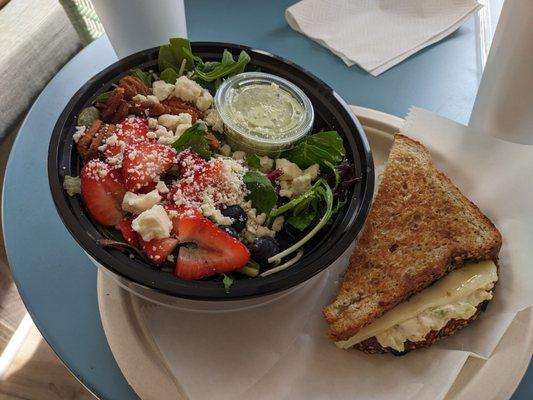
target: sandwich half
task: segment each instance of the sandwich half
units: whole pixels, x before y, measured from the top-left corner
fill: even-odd
[[[354,252],[335,301],[323,310],[329,329],[328,334],[340,348],[354,347],[367,353],[386,352],[401,354],[414,349],[429,346],[439,339],[450,335],[473,321],[492,298],[498,275],[497,259],[501,244],[501,235],[491,221],[451,183],[449,179],[435,168],[428,150],[421,144],[405,136],[397,134],[379,188],[361,236]]]

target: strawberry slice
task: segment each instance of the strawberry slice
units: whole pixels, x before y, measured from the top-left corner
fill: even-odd
[[[132,225],[132,220],[128,218],[126,218],[120,223],[119,228],[123,237],[129,245],[134,246],[132,247],[137,247],[139,243],[139,237],[138,233],[133,230]]]
[[[81,184],[81,196],[91,217],[99,224],[105,226],[117,226],[122,220],[123,216],[123,212],[121,208],[122,200],[126,191],[122,181],[121,170],[113,168],[107,164],[99,160],[94,159],[88,162],[82,169],[80,174]]]
[[[126,188],[131,191],[135,192],[154,181],[154,179],[171,167],[175,158],[175,150],[167,146],[153,142],[140,142],[132,144],[125,149],[123,163],[123,174]]]
[[[184,201],[201,204],[202,200],[202,193],[209,187],[215,189],[220,178],[221,177],[223,164],[220,160],[213,160],[212,162],[201,164],[193,168],[191,172],[185,172],[182,179],[170,190],[167,198],[172,202],[176,202],[180,203]],[[216,193],[213,197],[217,197]]]
[[[148,128],[147,120],[136,117],[129,117],[124,120],[108,133],[108,137],[116,135],[116,140],[108,142],[104,153],[107,157],[112,157],[122,152],[125,148],[134,143],[149,141],[150,139],[147,138]]]
[[[195,170],[206,166],[207,162],[201,156],[195,152],[189,149],[182,151],[178,154],[176,164],[178,168],[178,172],[180,176],[185,177],[191,175]]]
[[[175,275],[180,278],[190,280],[200,279],[214,275],[218,273],[226,273],[243,267],[250,259],[250,253],[246,246],[236,239],[221,230],[212,222],[205,217],[182,217],[178,223],[178,229],[179,233],[178,238],[181,243],[193,242],[197,246],[191,247],[180,246],[178,259],[175,271]]]
[[[139,241],[142,249],[148,258],[157,266],[161,265],[166,259],[175,249],[179,242],[178,240],[174,238],[154,239],[149,241],[145,241],[140,238],[139,237]]]
[[[164,207],[173,225],[172,234],[178,236],[178,224],[181,218],[188,216],[193,216],[202,217],[202,213],[196,209],[193,209],[184,205],[167,204]]]

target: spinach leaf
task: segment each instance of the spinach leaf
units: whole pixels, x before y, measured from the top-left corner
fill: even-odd
[[[174,56],[169,44],[167,44],[160,47],[158,55],[158,65],[159,71],[163,71],[168,68],[172,68],[179,71],[180,65],[177,60]]]
[[[178,73],[172,68],[168,67],[160,73],[160,79],[166,82],[166,83],[175,84],[178,77]]]
[[[153,81],[155,77],[154,75],[155,75],[153,71],[151,70],[146,72],[141,70],[141,69],[136,68],[138,69],[133,69],[130,71],[132,75],[140,79],[147,87],[151,87]]]
[[[192,53],[191,46],[189,40],[182,38],[172,38],[169,40],[170,44],[169,46],[172,53],[177,63],[180,67],[185,59],[185,70],[191,70],[194,66],[194,57]]]
[[[251,200],[253,207],[262,213],[269,213],[275,205],[277,200],[277,196],[271,181],[263,174],[257,171],[249,171],[244,175],[243,180],[247,188],[250,192],[246,198],[246,200]]]
[[[104,92],[100,94],[97,96],[96,97],[93,102],[98,102],[105,103],[110,97],[112,93],[112,91],[107,91],[109,92]]]
[[[243,72],[245,67],[250,60],[250,56],[244,51],[241,52],[236,63],[232,55],[228,50],[224,50],[222,58],[219,64],[212,67],[207,71],[202,67],[195,68],[195,76],[207,82],[211,82],[221,78],[231,76]]]
[[[100,114],[99,110],[95,107],[94,106],[90,106],[83,109],[79,114],[77,118],[77,125],[80,126],[84,126],[89,127],[94,120],[100,119]]]
[[[286,224],[288,224],[301,231],[305,230],[308,226],[312,223],[316,216],[316,213],[311,212],[309,213],[304,213],[300,215],[295,215],[287,219]]]
[[[296,164],[301,168],[306,168],[314,164],[318,164],[323,168],[330,168],[329,163],[334,165],[341,161],[345,155],[345,150],[342,139],[336,131],[324,131],[308,136],[292,149],[282,153],[282,157]]]
[[[260,167],[260,158],[258,155],[254,154],[251,154],[246,157],[246,164],[250,167],[255,169],[259,169]]]
[[[185,131],[183,133],[171,146],[179,152],[180,152],[189,148],[197,153],[201,156],[206,159],[210,158],[212,153],[209,146],[209,143],[206,137],[207,128],[205,123],[198,122],[193,125]]]
[[[226,293],[229,293],[230,289],[234,282],[234,278],[231,275],[222,273],[223,278],[222,283],[223,283],[225,290]]]

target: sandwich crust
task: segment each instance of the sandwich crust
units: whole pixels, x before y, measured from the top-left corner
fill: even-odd
[[[346,340],[384,313],[427,287],[451,271],[467,262],[490,260],[496,261],[501,245],[501,235],[491,221],[451,183],[447,177],[436,169],[426,148],[420,143],[397,133],[378,191],[361,236],[354,252],[335,301],[323,310],[326,321],[330,324],[329,336],[335,340]]]

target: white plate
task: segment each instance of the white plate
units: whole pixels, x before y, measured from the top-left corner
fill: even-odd
[[[110,347],[119,367],[128,382],[141,399],[148,400],[187,399],[178,382],[169,371],[140,315],[139,310],[146,301],[119,287],[111,277],[99,270],[98,275],[98,302],[103,325]],[[465,364],[445,400],[467,400],[474,399],[497,400],[510,398],[525,373],[533,352],[533,309],[529,308],[518,314],[492,355],[487,361],[470,357]],[[393,134],[398,131],[404,119],[377,111],[359,107],[352,108],[363,125],[372,149],[375,165],[380,166],[386,162],[393,139]]]

